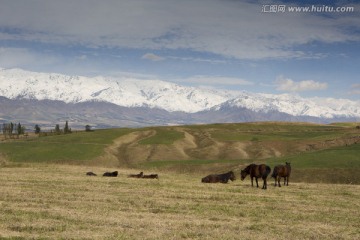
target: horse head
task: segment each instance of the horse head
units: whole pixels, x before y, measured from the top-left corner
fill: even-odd
[[[241,173],[241,180],[243,181],[246,177],[248,175],[247,171],[244,170],[246,169],[242,170],[241,171],[240,175]]]
[[[229,179],[232,181],[236,180],[236,177],[233,171],[230,171],[229,174]]]

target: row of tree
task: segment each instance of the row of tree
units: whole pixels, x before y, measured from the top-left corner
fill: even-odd
[[[41,129],[39,125],[35,125],[34,129],[36,134],[39,134],[39,136],[57,135],[64,134],[68,134],[72,133],[72,131],[68,124],[68,122],[67,120],[63,129],[61,129],[59,124],[56,124],[54,130],[50,130],[50,132],[41,132]]]
[[[8,138],[13,138],[16,136],[18,139],[19,137],[19,135],[25,134],[25,127],[20,124],[21,123],[15,124],[11,122],[9,123],[3,123],[2,127],[0,124],[0,129],[5,137],[5,139]]]
[[[10,138],[19,138],[20,135],[24,135],[25,133],[26,128],[19,123],[17,124],[11,122],[9,123],[3,123],[0,127],[0,132],[2,132],[5,138],[5,139]],[[60,129],[60,125],[56,123],[55,130],[51,130],[50,132],[58,135],[61,134],[68,134],[73,132],[69,126],[68,121],[67,120],[63,129]],[[35,133],[40,135],[42,134],[40,126],[37,123],[34,128]]]
[[[22,126],[21,123],[15,124],[11,122],[10,123],[6,123],[0,124],[0,132],[2,132],[5,137],[5,139],[10,138],[19,138],[20,134],[21,135],[27,134],[25,132],[26,129],[25,126]],[[55,125],[55,129],[49,131],[43,132],[42,132],[41,128],[37,123],[34,128],[34,132],[40,136],[56,135],[65,134],[69,134],[73,132],[69,126],[68,121],[66,121],[64,128],[60,128],[60,125],[58,124]],[[85,127],[85,131],[93,131],[90,125],[86,125]]]

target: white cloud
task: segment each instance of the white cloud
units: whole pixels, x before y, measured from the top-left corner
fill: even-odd
[[[56,61],[56,59],[52,56],[31,51],[31,50],[24,48],[1,48],[0,46],[0,67],[8,68],[12,68],[21,67],[26,68],[30,66],[39,65],[43,65],[50,64]]]
[[[89,47],[132,48],[153,50],[160,49],[189,49],[193,51],[211,53],[237,59],[294,58],[317,58],[325,56],[320,52],[308,52],[304,50],[296,50],[298,47],[313,41],[330,43],[343,42],[351,40],[359,41],[359,37],[345,29],[359,29],[359,19],[356,13],[352,14],[333,15],[329,17],[320,14],[296,13],[267,14],[261,13],[262,4],[245,1],[210,0],[205,1],[197,0],[185,0],[181,1],[173,0],[124,0],[120,1],[114,0],[97,1],[93,0],[61,1],[48,1],[44,0],[32,1],[20,0],[3,3],[0,9],[0,28],[4,29],[0,35],[0,39],[43,42],[47,43],[83,45]],[[343,28],[345,23],[347,28]]]
[[[296,92],[307,91],[319,90],[323,90],[327,89],[327,83],[316,82],[316,81],[311,80],[307,80],[296,82],[291,79],[287,78],[283,76],[278,76],[275,82],[277,86],[277,90],[284,91]]]
[[[76,59],[81,60],[83,61],[88,59],[87,55],[83,54],[84,55],[78,56],[77,55]]]
[[[178,82],[182,82],[195,84],[200,85],[234,85],[232,86],[241,85],[252,85],[255,83],[245,80],[245,79],[229,77],[219,76],[209,76],[197,75],[186,79],[178,80]]]
[[[353,84],[351,87],[351,91],[349,91],[349,94],[352,95],[360,95],[360,84]]]
[[[154,61],[160,61],[165,60],[165,58],[161,56],[151,53],[147,53],[145,54],[140,58],[149,60]]]

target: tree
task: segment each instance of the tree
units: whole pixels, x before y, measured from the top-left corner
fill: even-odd
[[[39,134],[41,131],[41,130],[40,126],[36,124],[34,128],[35,132],[35,134]]]
[[[17,136],[18,139],[19,137],[19,136],[25,133],[25,128],[26,127],[22,126],[19,122],[17,126],[17,132],[16,130]]]
[[[71,132],[71,128],[69,128],[68,123],[68,121],[66,121],[64,129],[64,134],[72,133]]]
[[[8,135],[10,139],[11,138],[12,138],[13,133],[14,129],[14,125],[11,121],[11,123],[4,123],[3,125],[3,129],[2,129],[5,139],[6,139]]]
[[[88,132],[92,131],[92,130],[90,125],[86,125],[85,127],[85,131]]]
[[[11,122],[10,121],[9,135],[11,139],[13,132],[14,128],[14,124]]]
[[[61,133],[59,124],[56,124],[55,128],[55,132],[56,134],[60,134]]]
[[[18,122],[17,130],[17,134],[20,135],[25,133],[25,127],[23,126],[19,123]]]

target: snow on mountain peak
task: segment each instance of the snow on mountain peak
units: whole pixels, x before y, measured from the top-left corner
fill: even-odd
[[[169,111],[175,111],[196,112],[213,106],[227,100],[224,94],[217,94],[213,91],[181,86],[173,83],[157,80],[119,79],[100,77],[69,76],[58,74],[38,73],[30,72],[18,69],[0,69],[0,95],[11,99],[20,98],[24,98],[42,100],[46,99],[51,100],[57,100],[69,103],[76,103],[90,101],[104,101],[127,107],[134,107],[147,106],[153,108],[160,108]]]
[[[346,99],[318,98],[304,98],[287,94],[276,95],[270,94],[251,93],[243,91],[236,92],[232,91],[203,89],[199,88],[182,86],[174,83],[157,80],[143,80],[127,78],[110,78],[101,76],[95,77],[72,76],[50,73],[39,73],[26,71],[19,69],[0,69],[0,95],[10,99],[21,98],[43,100],[57,100],[69,103],[75,103],[91,101],[103,101],[126,107],[139,107],[143,106],[163,109],[170,112],[177,111],[192,113],[210,109],[219,110],[224,107],[242,107],[258,112],[278,111],[295,116],[308,116],[324,118],[345,117],[360,117],[360,102]]]

